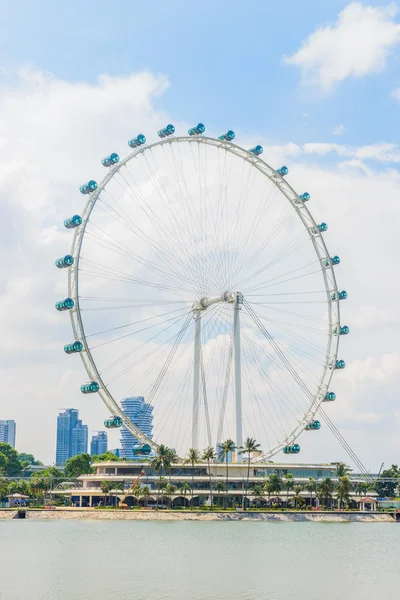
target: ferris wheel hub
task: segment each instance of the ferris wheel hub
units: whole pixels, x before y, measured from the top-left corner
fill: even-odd
[[[195,313],[199,311],[203,311],[207,309],[211,305],[223,302],[233,304],[243,304],[243,297],[242,293],[238,291],[232,292],[226,291],[218,296],[212,297],[204,297],[199,300],[194,302],[192,306],[192,311]]]

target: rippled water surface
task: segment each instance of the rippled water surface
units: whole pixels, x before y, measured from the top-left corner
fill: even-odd
[[[372,523],[327,524],[319,523],[190,522],[180,522],[88,521],[82,522],[17,520],[0,522],[0,600],[7,600],[313,600],[365,600],[397,596],[400,589],[400,524]]]

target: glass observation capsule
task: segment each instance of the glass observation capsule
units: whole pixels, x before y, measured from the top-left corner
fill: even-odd
[[[118,163],[120,159],[119,155],[115,153],[111,153],[109,156],[102,159],[102,165],[106,167],[109,167],[114,165]]]
[[[303,202],[309,201],[311,197],[309,193],[307,192],[305,192],[298,197],[302,200],[303,200]]]
[[[77,353],[81,352],[83,349],[83,344],[79,341],[75,341],[74,343],[65,345],[64,347],[64,351],[68,354]]]
[[[95,393],[99,391],[99,385],[96,381],[90,382],[92,383],[82,385],[81,388],[80,387],[82,393],[85,394]]]
[[[282,166],[281,168],[276,170],[276,173],[282,176],[282,177],[288,174],[289,171],[287,167],[286,166]]]
[[[175,128],[172,124],[168,124],[166,127],[158,131],[157,134],[160,138],[164,138],[174,134],[175,130]]]
[[[328,230],[328,226],[327,224],[323,222],[324,223],[322,223],[318,225],[318,229],[320,232],[324,232]]]
[[[339,256],[335,255],[336,256],[331,257],[331,263],[334,265],[336,265],[340,263],[340,259]]]
[[[350,328],[346,325],[340,327],[340,335],[345,335],[349,334],[350,330]]]
[[[232,141],[234,138],[235,140],[235,135],[234,131],[230,130],[228,130],[228,131],[220,136],[218,136],[218,140],[225,141]]]
[[[300,446],[297,444],[292,444],[294,445],[290,445],[283,448],[283,452],[286,454],[298,454],[300,451]]]
[[[79,215],[75,215],[70,218],[65,220],[64,219],[64,224],[65,228],[70,229],[75,228],[82,224],[82,219]]]
[[[308,431],[313,431],[318,430],[321,428],[321,424],[320,421],[316,420],[314,420],[305,427],[305,430]]]
[[[92,180],[89,181],[89,182],[81,186],[80,187],[80,192],[83,194],[89,194],[97,189],[98,186],[96,181]]]
[[[341,359],[342,360],[337,360],[335,364],[335,369],[344,369],[346,365],[345,361]]]
[[[198,123],[198,125],[189,129],[188,131],[188,135],[191,136],[199,135],[204,133],[205,132],[205,128],[204,124],[200,123]]]
[[[257,156],[261,155],[263,152],[263,147],[260,145],[256,145],[256,146],[250,149],[249,148],[249,152]]]
[[[342,291],[338,293],[339,300],[347,299],[348,295],[347,291],[343,290]]]
[[[70,255],[66,255],[63,257],[59,258],[55,261],[55,265],[59,268],[61,269],[70,267],[74,262],[74,258]]]
[[[118,416],[111,416],[111,417],[105,420],[104,422],[104,426],[107,428],[118,428],[122,426],[122,419]]]
[[[128,145],[132,148],[136,148],[146,143],[146,137],[142,134],[138,134],[136,137],[128,141]]]
[[[56,303],[55,306],[58,311],[63,311],[72,309],[74,306],[74,300],[71,298],[67,298],[63,300]]]
[[[332,401],[336,400],[336,394],[333,392],[327,392],[325,396],[323,401]]]
[[[136,455],[149,455],[151,452],[151,446],[148,444],[137,444],[133,446],[133,454]]]

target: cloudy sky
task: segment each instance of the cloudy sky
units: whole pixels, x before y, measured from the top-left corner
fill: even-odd
[[[343,308],[343,318],[352,333],[342,342],[341,357],[347,361],[346,371],[335,375],[336,402],[328,407],[330,416],[367,468],[376,471],[382,463],[399,462],[400,389],[398,235],[400,220],[400,145],[400,6],[386,2],[355,3],[286,0],[274,9],[271,2],[245,3],[238,1],[154,1],[143,3],[122,0],[112,7],[104,0],[65,3],[18,1],[0,3],[0,180],[2,268],[0,272],[1,374],[0,417],[17,419],[17,447],[50,463],[54,461],[56,416],[60,407],[77,407],[90,431],[100,429],[107,414],[102,404],[79,394],[84,366],[64,354],[62,347],[71,337],[69,320],[54,310],[54,302],[64,295],[65,280],[54,267],[54,259],[69,250],[70,237],[61,224],[65,217],[80,211],[83,201],[76,187],[89,178],[101,178],[100,159],[111,151],[126,152],[126,139],[139,131],[154,132],[170,121],[180,128],[202,121],[213,131],[235,129],[238,142],[250,140],[263,145],[265,160],[272,165],[287,164],[290,168],[288,179],[295,189],[312,193],[312,213],[330,225],[325,239],[334,253],[340,254],[339,286],[350,294]],[[344,450],[326,429],[302,445],[301,461],[347,460]]]

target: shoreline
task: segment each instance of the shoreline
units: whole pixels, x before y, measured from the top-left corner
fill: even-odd
[[[239,521],[280,522],[384,522],[396,523],[395,517],[389,513],[356,512],[352,513],[331,511],[311,512],[299,511],[287,512],[220,512],[216,511],[210,512],[184,512],[164,510],[160,511],[146,510],[141,511],[125,510],[102,510],[86,508],[72,508],[51,510],[47,509],[28,509],[26,511],[26,518],[37,521],[44,520],[126,520],[149,521]],[[0,520],[9,520],[18,518],[18,510],[10,509],[0,509]]]

